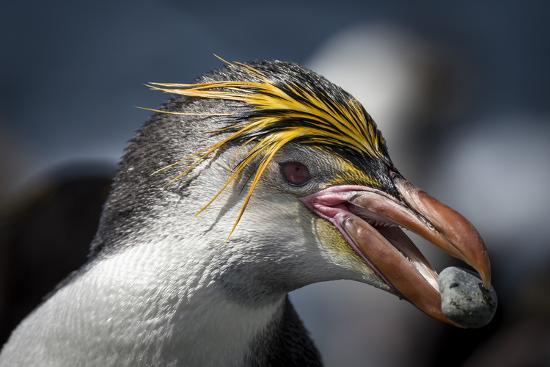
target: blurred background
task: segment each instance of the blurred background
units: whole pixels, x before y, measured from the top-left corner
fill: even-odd
[[[408,304],[371,287],[345,281],[317,284],[294,292],[291,296],[320,350],[327,366],[550,366],[550,198],[548,194],[550,146],[550,3],[545,1],[372,1],[260,2],[248,0],[190,2],[173,0],[55,1],[3,1],[0,16],[0,310],[0,346],[13,328],[58,282],[84,262],[118,160],[125,145],[150,114],[135,106],[156,107],[166,96],[148,91],[143,85],[147,81],[187,82],[220,65],[213,52],[229,60],[280,59],[304,64],[345,88],[362,101],[385,135],[395,164],[405,176],[469,218],[483,234],[491,255],[500,305],[494,322],[480,330],[456,330],[432,320]],[[439,268],[454,264],[424,245],[423,250]]]

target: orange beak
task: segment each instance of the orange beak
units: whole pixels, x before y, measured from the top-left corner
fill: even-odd
[[[457,326],[461,326],[444,315],[441,309],[441,297],[437,280],[438,274],[401,228],[413,231],[451,255],[467,263],[477,271],[486,287],[490,287],[491,277],[491,268],[489,258],[483,241],[474,226],[459,213],[438,201],[397,174],[392,179],[399,197],[369,187],[352,185],[334,186],[301,199],[315,213],[333,223],[357,254],[389,285],[393,292],[401,296],[432,317],[439,320]]]

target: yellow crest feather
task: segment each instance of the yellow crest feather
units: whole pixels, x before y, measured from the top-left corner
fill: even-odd
[[[246,156],[236,167],[223,186],[217,193],[197,214],[207,208],[252,162],[259,159],[259,163],[237,218],[229,235],[233,233],[241,218],[263,173],[275,155],[282,147],[291,142],[324,147],[334,147],[351,150],[356,154],[376,158],[385,156],[381,149],[381,137],[374,123],[357,100],[349,95],[345,101],[332,99],[305,85],[300,85],[294,81],[284,82],[270,80],[262,71],[249,65],[237,62],[231,63],[221,59],[230,66],[249,75],[251,80],[233,80],[211,81],[187,84],[177,83],[148,83],[150,89],[195,98],[215,99],[239,102],[249,107],[250,114],[246,120],[241,120],[215,131],[215,133],[228,133],[224,138],[207,148],[197,153],[193,161],[184,171],[179,173],[175,179],[182,178],[215,152],[234,143],[243,145],[254,144]],[[189,116],[232,116],[228,113],[200,113],[169,111],[150,109],[155,112]],[[163,171],[184,162],[180,160],[155,172]]]

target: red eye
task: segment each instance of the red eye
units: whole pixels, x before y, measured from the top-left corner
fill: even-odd
[[[295,186],[301,186],[307,183],[311,179],[311,175],[308,168],[304,164],[297,162],[286,162],[281,165],[281,170],[282,174],[288,183]]]

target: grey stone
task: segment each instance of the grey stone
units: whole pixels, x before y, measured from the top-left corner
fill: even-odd
[[[440,274],[438,280],[438,284],[442,299],[441,308],[443,313],[451,320],[466,328],[478,328],[487,325],[491,320],[496,312],[497,304],[497,296],[493,286],[489,289],[485,288],[481,280],[475,275],[466,270],[454,267],[450,267],[443,270]]]

